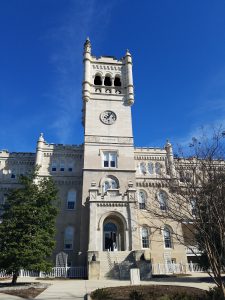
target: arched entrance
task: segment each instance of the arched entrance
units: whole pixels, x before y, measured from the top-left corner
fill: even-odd
[[[123,223],[118,216],[109,216],[104,220],[103,225],[103,251],[124,251],[125,249],[125,232]]]

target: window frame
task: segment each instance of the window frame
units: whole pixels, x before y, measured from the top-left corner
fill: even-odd
[[[146,210],[147,194],[144,190],[139,190],[138,193],[138,208],[141,210]],[[140,194],[143,193],[144,197],[144,201],[140,201],[141,199]]]
[[[67,226],[64,231],[64,250],[70,251],[73,250],[74,246],[74,227],[72,226]],[[69,230],[70,228],[71,230],[70,234],[67,235],[66,237],[67,230]],[[70,245],[70,248],[67,248],[66,245]],[[65,243],[69,241],[72,243]],[[68,238],[68,235],[69,236],[70,237]],[[72,235],[70,236],[69,235]]]
[[[67,200],[66,204],[67,210],[75,210],[76,208],[77,193],[78,192],[74,189],[70,190],[69,190],[67,194]],[[74,201],[71,201],[69,198],[70,193],[71,193],[73,192],[75,194]],[[73,203],[73,208],[69,208],[69,202],[70,204]]]
[[[166,249],[173,249],[173,244],[171,231],[173,230],[167,225],[165,225],[163,229],[163,233],[164,247]],[[165,236],[165,232],[169,232],[169,243],[168,242],[168,237]],[[167,243],[169,244],[169,247],[166,246],[166,242]]]
[[[150,247],[150,240],[149,227],[145,225],[144,225],[140,228],[141,240],[141,245],[142,249],[149,249]],[[147,234],[147,237],[144,237],[143,234],[143,230],[146,230]]]
[[[118,168],[118,152],[114,150],[103,150],[102,153],[102,167],[105,169],[114,169]],[[114,161],[115,165],[113,166],[112,164]],[[108,163],[107,167],[106,165],[105,167],[105,163]],[[108,156],[106,160],[105,157],[107,156]],[[114,157],[115,159],[112,158]]]

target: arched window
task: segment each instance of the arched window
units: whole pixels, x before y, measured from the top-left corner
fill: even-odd
[[[142,248],[149,248],[149,231],[147,227],[142,227],[141,230]]]
[[[119,86],[120,88],[121,84],[121,80],[119,76],[116,76],[114,80],[114,86]]]
[[[157,175],[161,175],[161,169],[162,167],[160,163],[158,162],[156,162],[155,167],[155,171]]]
[[[148,172],[151,176],[154,172],[154,165],[151,161],[149,164],[148,162]]]
[[[103,180],[103,186],[102,184],[103,189],[103,193],[107,192],[107,190],[112,189],[118,189],[118,182],[117,178],[112,177],[114,176],[111,176],[107,177],[107,178]]]
[[[64,234],[64,249],[67,250],[72,250],[73,248],[74,231],[74,228],[71,226],[67,226],[69,227],[66,227]]]
[[[167,226],[165,226],[163,232],[164,240],[164,244],[165,248],[172,248],[172,245],[171,232],[170,228]]]
[[[144,175],[146,174],[146,166],[144,162],[141,162],[140,165],[140,173]]]
[[[161,210],[166,211],[168,207],[168,197],[166,192],[164,191],[160,191],[158,195],[158,197],[160,208]]]
[[[146,207],[146,197],[147,199],[146,194],[144,191],[139,191],[138,197],[139,209],[145,209]]]
[[[68,192],[67,199],[67,209],[74,209],[76,204],[76,192],[75,190],[71,190]]]
[[[112,84],[111,77],[108,75],[107,74],[104,80],[104,85],[107,86],[112,86]]]
[[[95,74],[94,85],[102,85],[102,80],[100,75],[98,73],[96,76]]]

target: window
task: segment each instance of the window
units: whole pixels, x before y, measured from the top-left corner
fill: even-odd
[[[144,175],[146,174],[146,166],[144,162],[141,162],[140,165],[140,173]]]
[[[148,162],[148,172],[151,176],[154,172],[154,165],[151,161],[149,164]]]
[[[15,179],[16,177],[15,171],[12,171],[11,176],[12,179]]]
[[[146,207],[146,193],[143,191],[139,191],[138,197],[139,209],[145,209]]]
[[[57,164],[55,161],[53,162],[52,163],[51,169],[53,173],[54,172],[57,170]]]
[[[158,162],[156,162],[155,167],[155,171],[157,175],[161,175],[161,167],[162,167],[160,163]]]
[[[163,231],[164,239],[164,244],[165,248],[172,248],[171,232],[169,228],[167,227],[165,227]]]
[[[74,228],[70,226],[69,226],[65,229],[64,238],[64,249],[67,250],[72,250],[73,248],[73,242],[74,232]]]
[[[116,76],[114,80],[114,86],[121,86],[121,81],[119,76]]]
[[[161,191],[160,191],[158,195],[158,197],[160,208],[161,210],[166,211],[168,206],[168,197],[166,193],[167,192]]]
[[[109,167],[113,168],[117,167],[117,153],[115,152],[104,152],[103,155],[103,167]]]
[[[196,198],[194,198],[190,200],[191,208],[191,215],[194,217],[196,217],[197,212],[196,203]]]
[[[141,230],[142,247],[143,248],[149,248],[149,235],[148,228],[146,227],[142,227]]]
[[[104,193],[108,191],[106,190],[113,189],[118,189],[118,180],[112,176],[109,177],[104,180],[103,181],[103,186],[102,184],[103,192]]]
[[[104,81],[104,85],[107,86],[111,86],[112,84],[110,76],[106,76]]]
[[[60,165],[60,171],[65,171],[65,166],[64,162],[61,162]]]
[[[75,208],[76,200],[76,191],[74,190],[72,190],[68,192],[67,199],[67,209],[71,209],[70,210]]]
[[[94,81],[94,85],[102,85],[102,80],[100,75],[96,75]]]

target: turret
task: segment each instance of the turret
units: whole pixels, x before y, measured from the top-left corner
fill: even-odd
[[[133,82],[132,65],[132,58],[130,53],[129,50],[127,50],[125,56],[126,69],[127,85],[127,104],[132,105],[134,102],[134,91]]]
[[[83,60],[84,66],[84,70],[83,87],[83,100],[87,102],[88,101],[90,100],[90,88],[91,88],[90,84],[91,60],[91,44],[89,38],[87,38],[84,44]]]
[[[41,133],[37,142],[36,155],[36,165],[37,165],[41,166],[42,162],[42,157],[44,142],[45,142],[44,140],[43,133]]]
[[[173,156],[173,152],[171,143],[170,143],[168,139],[165,146],[165,148],[167,155],[168,166],[171,178],[175,178],[176,173],[174,163]]]

